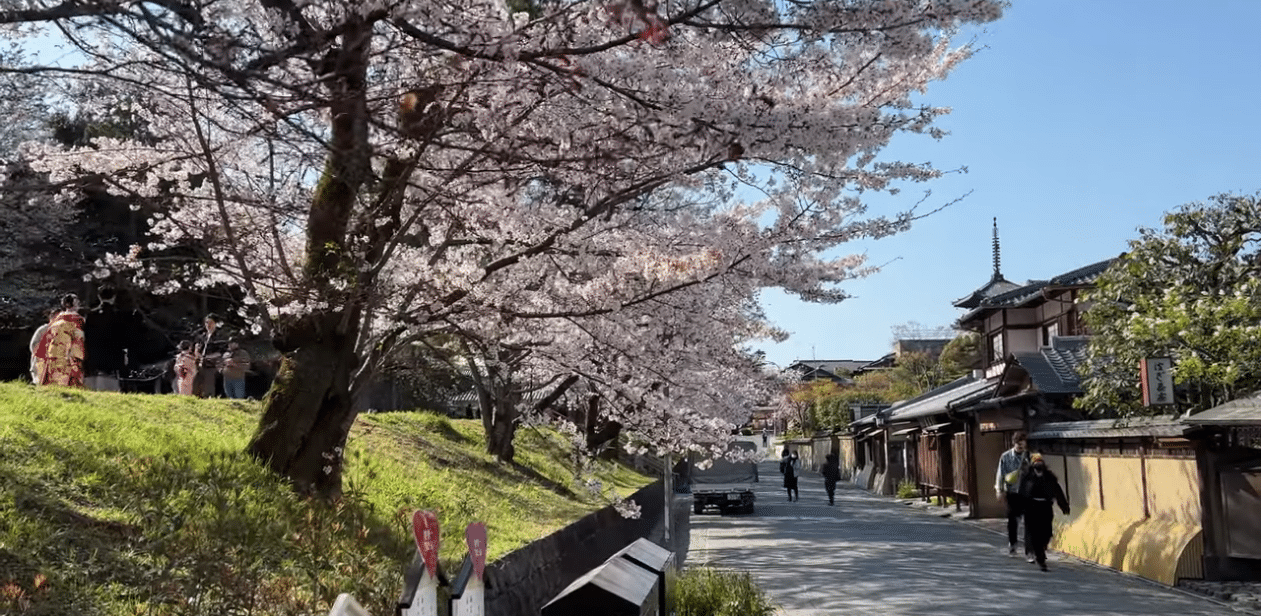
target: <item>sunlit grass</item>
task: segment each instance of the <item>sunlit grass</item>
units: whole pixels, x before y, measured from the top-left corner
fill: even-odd
[[[241,453],[258,421],[259,403],[34,388],[0,383],[0,613],[49,614],[324,614],[338,592],[351,592],[374,613],[391,614],[401,587],[401,574],[415,551],[408,521],[413,509],[435,510],[443,528],[441,559],[451,569],[464,556],[463,528],[471,520],[487,523],[491,561],[608,503],[610,493],[596,495],[574,484],[562,440],[549,433],[525,429],[517,442],[517,466],[499,464],[484,452],[481,424],[424,413],[365,414],[356,425],[347,446],[346,497],[333,505],[297,499],[282,481]],[[597,473],[604,485],[625,496],[651,480],[626,469],[609,465]]]

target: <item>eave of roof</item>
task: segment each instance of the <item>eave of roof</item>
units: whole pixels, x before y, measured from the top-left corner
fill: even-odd
[[[893,421],[897,421],[928,416],[946,412],[952,402],[977,395],[978,393],[996,386],[997,380],[974,379],[969,376],[957,380],[925,393],[902,404],[891,408],[889,417]]]
[[[953,305],[960,308],[973,308],[989,297],[1007,292],[1020,286],[1007,280],[999,274],[995,274],[985,285],[966,296],[955,301]]]
[[[1043,289],[1090,286],[1117,258],[1109,258],[1053,277],[1049,280],[1035,280],[1001,293],[977,299],[973,305],[963,305],[961,300],[954,304],[958,307],[971,309],[957,320],[963,323],[974,319],[990,311],[1023,307],[1041,297]]]
[[[1113,419],[1049,423],[1041,425],[1027,436],[1031,440],[1154,437],[1171,437],[1182,436],[1187,427],[1178,417],[1137,417],[1125,419]]]
[[[1254,426],[1261,425],[1261,397],[1255,396],[1237,399],[1188,417],[1183,420],[1188,424],[1206,426]]]

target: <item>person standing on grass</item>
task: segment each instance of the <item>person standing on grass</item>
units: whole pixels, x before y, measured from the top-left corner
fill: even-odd
[[[821,473],[824,479],[824,485],[828,498],[828,502],[829,506],[833,506],[836,486],[840,478],[839,460],[837,453],[828,453],[825,457],[825,463],[821,469]]]
[[[180,395],[195,395],[194,386],[198,368],[198,360],[192,342],[188,340],[182,340],[178,346],[178,352],[175,359],[174,369],[176,377],[176,393]]]
[[[1053,504],[1057,504],[1065,516],[1071,512],[1063,490],[1056,477],[1047,467],[1042,455],[1034,453],[1030,458],[1029,471],[1022,478],[1019,491],[1024,500],[1027,546],[1042,571],[1049,571],[1046,562],[1046,550],[1052,535]]]
[[[226,351],[224,355],[222,371],[225,396],[230,399],[242,399],[246,398],[245,389],[245,377],[250,368],[251,359],[247,351],[241,348],[237,338],[229,338]]]
[[[1030,457],[1029,453],[1026,449],[1026,436],[1024,432],[1016,432],[1012,437],[1013,447],[1003,453],[1000,457],[996,475],[995,489],[997,498],[1006,505],[1008,543],[1008,555],[1015,557],[1020,520],[1023,514],[1023,500],[1020,493],[1021,479],[1028,470]],[[1026,540],[1026,556],[1030,563],[1034,561]],[[1026,522],[1026,536],[1028,533],[1028,526]]]
[[[31,339],[29,345],[30,358],[29,369],[32,383],[39,384],[39,362],[37,361],[36,352],[45,333],[61,311],[57,309],[53,309],[47,315],[47,320],[41,325],[37,329]]]
[[[78,297],[73,294],[67,294],[62,299],[62,309],[50,324],[35,349],[37,368],[37,385],[56,385],[74,387],[84,387],[83,363],[85,356],[84,318],[78,313],[79,307]]]
[[[198,353],[200,364],[196,379],[195,387],[196,395],[203,398],[214,397],[218,394],[216,384],[220,364],[227,347],[227,332],[220,326],[219,317],[211,313],[204,318],[204,330],[199,336],[197,340],[201,347]]]

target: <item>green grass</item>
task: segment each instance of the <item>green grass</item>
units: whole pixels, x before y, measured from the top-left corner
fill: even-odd
[[[668,583],[669,593],[667,599],[669,610],[677,616],[769,616],[775,613],[775,607],[764,590],[759,587],[751,574],[745,571],[722,570],[709,567],[689,568]]]
[[[917,486],[914,482],[904,481],[897,486],[897,497],[903,499],[915,498],[921,495]]]
[[[608,503],[611,489],[624,497],[652,479],[610,464],[597,470],[606,492],[597,495],[574,483],[561,437],[527,428],[519,433],[516,465],[502,465],[486,454],[480,424],[421,412],[362,415],[347,444],[346,496],[334,504],[298,499],[280,479],[241,453],[258,421],[259,404],[179,397],[99,393],[0,383],[0,613],[106,615],[139,614],[326,614],[338,592],[350,592],[374,614],[390,614],[401,589],[401,574],[414,553],[409,514],[417,508],[436,511],[444,534],[439,557],[450,572],[464,555],[463,528],[473,520],[487,523],[491,561]]]

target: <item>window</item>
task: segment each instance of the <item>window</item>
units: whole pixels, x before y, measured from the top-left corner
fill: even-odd
[[[1052,346],[1052,338],[1059,336],[1059,323],[1057,321],[1045,325],[1042,329],[1042,346],[1047,347]]]
[[[1004,357],[1004,347],[1002,333],[1000,332],[990,336],[990,363],[992,364],[1000,362]]]

